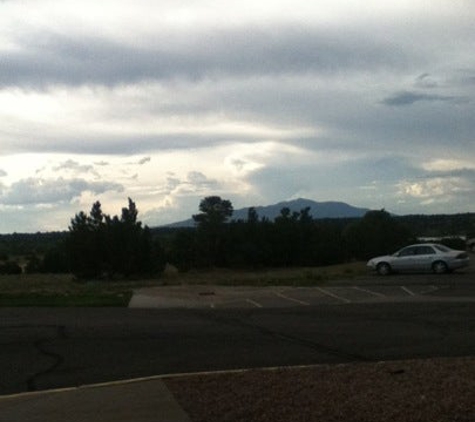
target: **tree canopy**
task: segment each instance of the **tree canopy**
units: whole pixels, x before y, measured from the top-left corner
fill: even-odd
[[[378,211],[368,211],[363,218],[349,225],[345,230],[344,234],[349,250],[354,257],[358,259],[367,259],[379,255],[391,253],[414,239],[412,233],[408,227],[391,216],[385,209]]]
[[[201,213],[193,215],[193,220],[197,223],[199,227],[217,227],[226,222],[233,214],[233,208],[232,204],[229,200],[225,200],[218,196],[209,196],[200,201],[199,208]]]
[[[81,211],[72,219],[69,229],[69,236],[66,242],[71,270],[78,278],[106,278],[127,277],[148,274],[155,274],[163,270],[165,262],[163,252],[158,244],[153,242],[150,230],[147,226],[143,227],[141,222],[137,221],[138,211],[134,202],[129,198],[127,207],[122,208],[121,216],[110,216],[103,213],[99,200],[93,204],[89,215]]]

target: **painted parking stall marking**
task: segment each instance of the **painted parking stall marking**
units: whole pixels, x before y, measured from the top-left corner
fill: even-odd
[[[353,286],[353,290],[354,289],[361,292],[381,298],[387,298],[387,295],[377,292],[357,286]]]
[[[400,286],[401,289],[405,292],[411,296],[416,296],[416,293],[415,293],[408,288],[404,286]]]
[[[190,309],[197,308],[219,309],[228,308],[284,308],[294,306],[310,306],[346,304],[384,301],[386,302],[412,300],[426,296],[430,296],[435,292],[446,289],[448,285],[416,284],[410,286],[395,284],[386,285],[360,284],[358,285],[336,285],[320,287],[295,287],[289,286],[253,288],[233,287],[215,287],[212,294],[202,294],[202,288],[190,287],[157,287],[137,290],[129,304],[130,308],[186,308]]]
[[[262,305],[254,300],[252,299],[247,298],[245,301],[250,304],[254,306],[255,307],[259,308],[263,308],[263,305]]]
[[[321,287],[316,287],[315,289],[320,292],[333,298],[346,303],[351,303],[351,300],[333,293],[327,289],[319,288]]]
[[[308,306],[311,304],[307,302],[299,299],[293,298],[295,297],[290,297],[279,291],[275,291],[274,294],[279,297],[290,301],[304,306]]]

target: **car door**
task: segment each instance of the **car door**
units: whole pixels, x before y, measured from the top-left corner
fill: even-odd
[[[427,271],[431,269],[433,260],[436,253],[434,249],[431,246],[425,245],[423,246],[418,246],[416,250],[417,260],[416,258],[417,271]]]
[[[417,257],[416,252],[418,248],[411,246],[401,249],[397,254],[397,255],[393,261],[392,264],[393,269],[397,271],[413,271],[417,265],[416,263]]]

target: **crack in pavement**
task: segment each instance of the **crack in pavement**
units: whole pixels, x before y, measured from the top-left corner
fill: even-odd
[[[36,324],[25,324],[23,325],[9,325],[0,327],[0,329],[51,329],[55,330],[55,335],[41,338],[34,341],[33,345],[40,355],[50,358],[53,362],[46,369],[39,371],[30,376],[26,380],[26,386],[28,392],[38,391],[37,382],[38,378],[44,375],[52,372],[60,365],[64,362],[64,358],[59,354],[48,349],[47,344],[53,340],[62,339],[67,339],[66,327],[62,325],[50,325],[44,324],[40,325]]]
[[[64,362],[64,358],[59,354],[46,349],[46,344],[52,340],[57,339],[63,339],[67,338],[66,333],[66,327],[61,325],[60,326],[56,326],[57,334],[55,338],[49,338],[37,340],[34,344],[37,350],[43,355],[52,358],[53,362],[49,367],[42,371],[37,372],[28,378],[26,382],[27,384],[27,391],[31,392],[37,390],[37,379],[44,375],[51,373]]]
[[[342,350],[311,340],[292,335],[279,332],[250,321],[247,321],[241,318],[222,315],[218,316],[216,313],[206,312],[193,312],[202,317],[207,318],[219,323],[249,328],[256,330],[262,334],[306,347],[317,352],[336,357],[351,362],[357,361],[362,362],[371,362],[375,360],[357,353],[352,353]]]
[[[34,345],[37,350],[43,355],[51,358],[53,362],[49,367],[44,370],[37,372],[28,378],[26,382],[27,384],[27,391],[37,391],[37,379],[46,374],[51,373],[64,362],[64,358],[59,354],[51,351],[46,348],[47,343],[53,340],[58,339],[63,339],[67,338],[66,331],[66,327],[62,325],[57,326],[53,326],[56,328],[56,337],[52,338],[46,338],[35,341]]]

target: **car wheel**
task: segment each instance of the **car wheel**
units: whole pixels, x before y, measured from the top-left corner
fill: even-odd
[[[434,273],[439,274],[447,273],[448,271],[448,267],[446,263],[442,261],[437,261],[432,264],[432,269]]]
[[[377,265],[377,270],[378,274],[383,275],[389,275],[391,272],[391,268],[389,264],[384,262]]]

